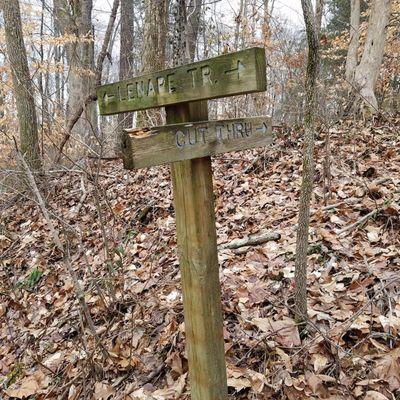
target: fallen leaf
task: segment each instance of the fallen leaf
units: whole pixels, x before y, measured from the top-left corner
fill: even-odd
[[[45,375],[39,371],[31,375],[26,377],[21,380],[10,387],[5,392],[8,396],[13,397],[20,399],[31,396],[31,395],[36,394],[42,389],[44,389],[47,387],[47,383],[45,379]]]
[[[262,331],[272,336],[272,338],[283,346],[287,347],[300,346],[301,342],[297,326],[294,320],[290,318],[285,317],[284,319],[276,321],[268,318],[254,318],[251,322],[255,325]]]
[[[108,400],[110,396],[111,396],[115,394],[115,389],[111,386],[101,382],[96,382],[95,384],[94,399],[97,400]]]
[[[56,353],[55,353],[46,359],[43,363],[44,365],[55,372],[56,372],[60,364],[62,363],[64,356],[63,352],[58,352]]]
[[[322,354],[316,353],[312,355],[312,360],[314,368],[315,373],[318,374],[325,368],[328,362],[328,358]]]
[[[228,386],[231,387],[235,388],[236,391],[239,391],[245,388],[251,387],[252,385],[250,380],[246,378],[242,377],[240,378],[236,378],[230,377],[232,378],[228,378],[227,383],[228,381]]]
[[[379,392],[375,391],[367,391],[364,400],[388,400],[388,398]]]

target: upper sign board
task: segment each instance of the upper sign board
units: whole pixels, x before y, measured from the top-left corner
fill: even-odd
[[[206,60],[174,68],[148,74],[135,78],[101,86],[97,88],[97,95],[101,115],[108,115],[170,105],[185,102],[223,97],[266,90],[266,74],[265,49],[256,47],[241,51],[227,54]]]

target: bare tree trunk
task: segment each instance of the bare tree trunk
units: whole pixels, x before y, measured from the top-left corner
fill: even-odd
[[[187,45],[186,30],[187,26],[186,4],[185,0],[175,0],[173,4],[174,29],[173,36],[173,65],[182,65],[189,62],[190,57],[188,52]]]
[[[83,106],[86,98],[94,91],[95,85],[95,77],[93,29],[92,20],[93,0],[77,0],[70,4],[67,0],[54,0],[54,7],[58,21],[58,25],[62,35],[73,35],[78,39],[74,42],[66,45],[66,51],[69,68],[69,80],[68,82],[69,94],[67,106],[67,120],[69,121],[75,115],[77,110]],[[97,134],[97,109],[95,104],[90,103],[85,106],[85,112],[77,121],[74,126],[73,132],[78,134],[86,144],[93,144],[93,136]]]
[[[318,38],[319,39],[320,34],[321,30],[322,20],[325,2],[325,0],[316,0],[316,12],[315,14],[316,26]]]
[[[243,5],[243,9],[241,25],[241,43],[240,48],[243,49],[245,48],[247,34],[249,21],[248,16],[248,0],[244,0]]]
[[[346,61],[345,76],[347,81],[352,85],[354,81],[354,75],[358,62],[358,53],[360,33],[359,31],[360,25],[360,0],[351,0],[351,6],[350,29],[350,40],[347,55]]]
[[[143,52],[142,66],[143,71],[149,72],[159,70],[164,68],[165,62],[166,38],[167,33],[168,11],[168,7],[169,3],[168,0],[146,0],[144,35]]]
[[[134,35],[134,5],[133,0],[121,0],[120,4],[121,12],[120,45],[119,77],[121,80],[130,77],[133,72],[133,57]]]
[[[235,19],[236,27],[235,25],[234,45],[236,51],[239,50],[239,45],[240,27],[242,26],[243,14],[244,14],[245,0],[240,0],[240,3],[239,12]]]
[[[368,29],[364,48],[361,60],[355,71],[354,78],[355,88],[370,108],[372,112],[378,111],[378,105],[374,91],[382,62],[384,51],[387,27],[391,10],[391,0],[375,0],[373,4],[369,20]]]
[[[305,111],[304,122],[305,131],[304,138],[303,163],[302,181],[300,193],[298,225],[296,244],[295,279],[295,313],[296,321],[304,324],[307,320],[307,259],[309,230],[310,208],[314,176],[314,161],[313,157],[314,149],[314,131],[317,85],[317,81],[319,62],[319,45],[318,30],[311,2],[311,0],[301,0],[307,35],[308,43],[308,53],[306,83]]]
[[[56,66],[56,70],[54,78],[55,92],[55,107],[54,112],[55,116],[64,116],[63,113],[64,106],[63,103],[63,96],[62,92],[63,88],[62,82],[64,81],[64,73],[62,72],[64,69],[63,67],[60,72],[59,68],[63,63],[63,53],[61,45],[55,45],[54,50],[54,59]],[[53,26],[55,38],[60,36],[60,32],[58,20],[54,14],[53,17]]]
[[[119,73],[119,79],[122,80],[129,78],[133,73],[134,26],[134,5],[133,0],[121,0],[121,18],[120,41],[120,50]],[[119,114],[118,117],[119,134],[117,147],[117,151],[119,153],[122,142],[122,129],[132,127],[133,121],[133,113],[126,113],[124,114]]]
[[[37,118],[33,94],[33,88],[28,66],[26,50],[23,39],[22,25],[19,4],[18,0],[2,0],[0,3],[3,11],[6,43],[7,47],[7,52],[11,68],[14,92],[16,101],[19,124],[20,144],[22,153],[30,169],[35,172],[40,172],[42,167],[39,148]]]
[[[108,45],[107,55],[112,55],[117,36],[118,36],[118,31],[120,34],[121,17],[118,22],[110,39],[109,46]],[[112,71],[113,64],[111,59],[110,57],[103,67],[102,76],[102,81],[107,82],[109,82],[110,74]]]
[[[49,74],[47,65],[45,71],[47,72],[43,72],[44,67],[46,58],[44,52],[44,47],[43,43],[44,39],[45,17],[45,0],[41,0],[41,6],[42,10],[40,24],[40,35],[41,41],[39,49],[40,61],[42,69],[38,75],[38,87],[40,92],[41,98],[41,138],[40,143],[41,153],[42,159],[44,152],[44,136],[46,131],[48,131],[50,125],[49,98]]]
[[[94,79],[95,85],[101,85],[104,60],[106,57],[115,23],[116,17],[120,2],[119,0],[114,0],[113,3],[110,16],[107,27],[102,46],[97,58]],[[70,137],[74,127],[81,117],[86,108],[94,102],[97,98],[94,88],[93,91],[85,98],[84,98],[82,103],[76,111],[70,117],[67,124],[66,133],[60,145],[59,153],[56,161],[58,162],[61,158],[64,147]],[[60,0],[53,0],[58,1]]]
[[[264,13],[263,17],[262,32],[263,42],[264,46],[267,46],[269,42],[270,36],[270,21],[269,4],[269,0],[263,0],[263,13]]]
[[[145,0],[145,17],[143,50],[142,67],[142,72],[149,72],[161,70],[165,67],[165,60],[167,33],[169,0]],[[138,112],[137,119],[137,125],[158,125],[162,123],[161,115],[159,110],[146,110],[148,111]]]
[[[186,34],[187,40],[187,46],[189,54],[190,60],[193,61],[195,54],[200,21],[202,6],[202,0],[190,0],[187,9],[187,36]]]

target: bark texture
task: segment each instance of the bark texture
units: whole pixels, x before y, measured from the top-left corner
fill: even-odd
[[[359,31],[360,25],[360,0],[351,0],[351,6],[350,29],[350,40],[346,60],[345,76],[347,81],[353,85],[354,79],[354,75],[358,62],[358,53],[360,33]]]
[[[202,7],[202,0],[190,0],[187,7],[187,45],[190,61],[193,61],[195,57],[196,47],[198,34],[199,30],[200,22]]]
[[[142,60],[143,72],[151,72],[164,68],[165,62],[166,38],[167,33],[168,9],[169,4],[168,0],[145,0],[145,18],[144,33],[143,56]]]
[[[318,30],[311,0],[303,0],[301,1],[306,28],[308,47],[308,53],[306,83],[305,112],[304,123],[305,130],[304,137],[303,164],[302,182],[300,193],[298,225],[296,244],[295,279],[295,315],[297,322],[302,323],[307,322],[307,260],[309,229],[310,211],[310,204],[311,200],[314,176],[314,161],[313,157],[314,147],[314,132],[317,84],[318,69],[319,63],[319,43]]]
[[[234,43],[234,47],[237,52],[240,48],[240,42],[239,44],[241,29],[243,30],[243,25],[242,23],[244,18],[245,12],[247,5],[247,1],[245,0],[240,0],[239,13],[236,17],[235,20],[235,26]]]
[[[321,30],[322,20],[325,3],[325,0],[316,0],[316,7],[315,20],[318,38],[319,40]]]
[[[151,72],[164,69],[165,65],[166,43],[167,38],[168,16],[169,0],[145,0],[145,12],[144,35],[142,65],[142,72]],[[146,110],[148,111],[138,113],[137,122],[138,126],[155,125],[163,124],[159,110]]]
[[[19,125],[20,143],[21,151],[31,171],[38,172],[41,170],[41,162],[38,137],[38,131],[37,118],[33,94],[33,87],[29,71],[26,50],[23,39],[22,25],[19,4],[18,0],[2,0],[0,3],[3,11],[6,43],[8,56],[11,68],[14,93],[16,101]]]
[[[356,67],[354,77],[354,85],[361,97],[371,109],[374,112],[378,110],[378,103],[374,91],[382,62],[384,52],[386,37],[387,27],[391,10],[391,0],[375,0],[372,7],[368,25],[366,40],[363,52],[359,65]]]
[[[187,25],[186,4],[185,0],[176,0],[173,5],[174,28],[173,37],[173,65],[182,65],[189,62],[190,56],[188,51],[187,40]]]
[[[133,0],[121,0],[121,19],[120,42],[119,80],[123,80],[133,76],[133,54],[134,32],[134,5]],[[132,127],[133,119],[133,113],[128,114],[119,114],[118,117],[119,127],[122,133],[122,129]],[[118,143],[122,143],[120,139]]]
[[[270,15],[269,4],[269,0],[263,0],[263,15],[262,34],[264,46],[268,46],[269,45],[270,35]]]

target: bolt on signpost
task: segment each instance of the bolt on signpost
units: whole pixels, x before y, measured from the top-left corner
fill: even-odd
[[[190,379],[191,395],[193,400],[226,400],[228,395],[224,349],[222,311],[221,305],[211,161],[212,155],[262,146],[272,141],[272,125],[270,117],[261,117],[208,121],[207,99],[217,98],[266,90],[265,53],[264,48],[253,48],[205,60],[98,87],[97,92],[100,114],[108,115],[165,106],[168,125],[143,129],[126,130],[123,145],[123,159],[125,169],[134,169],[169,163],[171,167],[174,195],[179,257],[182,281],[186,337]]]

